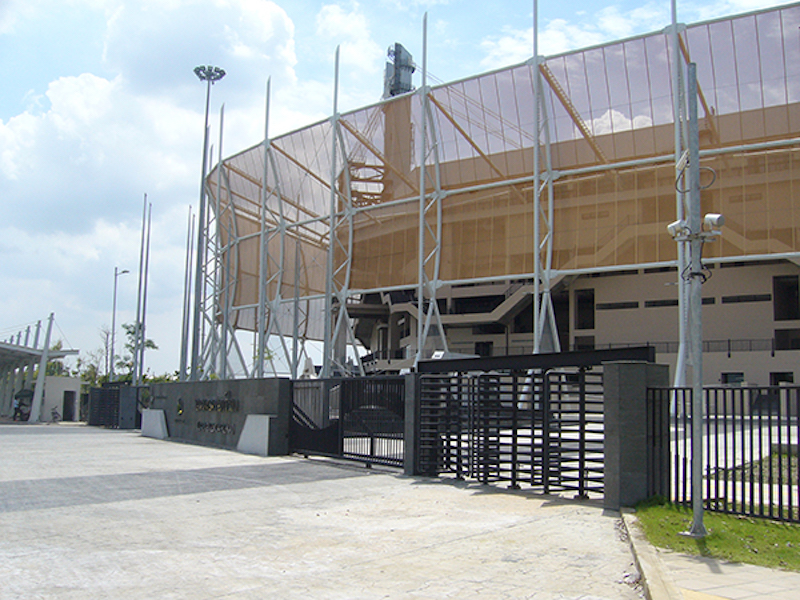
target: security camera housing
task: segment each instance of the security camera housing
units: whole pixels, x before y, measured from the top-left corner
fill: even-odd
[[[704,220],[705,225],[710,229],[717,229],[723,226],[725,222],[725,219],[723,215],[715,213],[709,213],[705,215]]]
[[[683,220],[678,220],[669,224],[667,227],[669,233],[672,237],[676,237],[685,233],[686,227],[686,222]]]

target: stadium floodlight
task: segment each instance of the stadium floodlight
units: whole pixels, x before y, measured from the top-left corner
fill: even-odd
[[[207,81],[212,84],[221,79],[227,74],[222,68],[210,66],[201,66],[195,67],[194,72],[200,80]]]

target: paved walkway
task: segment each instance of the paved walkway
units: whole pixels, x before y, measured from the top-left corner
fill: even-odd
[[[685,600],[797,600],[800,596],[800,573],[779,571],[751,565],[727,562],[713,559],[659,551],[658,555],[662,564],[679,589]]]
[[[395,472],[292,457],[259,458],[226,451],[143,438],[135,432],[113,431],[66,424],[48,425],[0,425],[0,599],[243,599],[526,598],[538,600],[632,600],[642,597],[632,555],[617,515],[607,514],[599,505],[564,502],[557,498],[399,475]]]
[[[0,425],[0,599],[228,599],[519,598],[565,600],[635,599],[643,597],[637,566],[651,600],[797,600],[800,574],[654,550],[643,538],[628,514],[625,528],[618,517],[593,504],[447,481],[405,477],[389,470],[367,470],[355,465],[288,457],[260,458],[215,449],[146,439],[134,432],[112,431],[76,425]]]

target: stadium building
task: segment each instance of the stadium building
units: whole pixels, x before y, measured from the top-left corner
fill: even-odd
[[[702,212],[725,216],[720,237],[702,247],[705,382],[775,384],[800,379],[800,3],[772,9],[691,25],[673,24],[658,32],[527,62],[443,85],[428,86],[424,52],[420,66],[398,44],[387,72],[387,97],[373,105],[342,114],[272,139],[220,161],[205,178],[209,219],[201,227],[205,251],[198,264],[204,284],[196,295],[202,316],[193,331],[203,342],[195,361],[205,374],[263,376],[270,368],[264,348],[278,348],[279,359],[298,377],[307,363],[308,341],[322,342],[322,374],[397,372],[435,355],[501,355],[652,344],[659,360],[680,371],[686,362],[688,243],[675,240],[666,226],[683,220],[686,212],[686,154],[690,141],[689,99],[698,104]],[[687,65],[696,64],[697,98],[687,99]],[[252,332],[256,362],[242,346],[243,332]],[[422,81],[416,90],[409,87],[413,69]],[[347,353],[347,346],[363,346],[368,354]]]

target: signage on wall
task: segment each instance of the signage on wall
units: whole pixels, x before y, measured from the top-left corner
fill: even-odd
[[[208,416],[204,419],[199,419],[196,423],[197,432],[216,434],[232,435],[236,433],[236,425],[228,423],[219,423],[211,422],[210,417],[215,414],[236,413],[240,412],[240,404],[239,400],[232,398],[231,390],[227,390],[222,398],[202,399],[195,399],[195,413],[199,416],[204,413]],[[182,411],[182,402],[179,401],[179,411]]]

